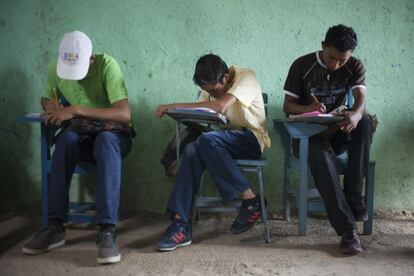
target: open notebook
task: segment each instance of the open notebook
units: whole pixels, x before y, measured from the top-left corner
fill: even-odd
[[[165,113],[174,119],[178,121],[197,122],[203,123],[222,124],[227,124],[228,120],[224,114],[218,113],[211,109],[207,108],[174,108],[169,110]]]

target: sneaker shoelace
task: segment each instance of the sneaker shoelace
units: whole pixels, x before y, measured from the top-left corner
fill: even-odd
[[[115,242],[115,240],[116,238],[114,233],[110,231],[106,231],[104,232],[100,232],[97,237],[96,243],[104,247],[112,247],[112,246]]]
[[[181,228],[185,228],[185,226],[181,225],[178,223],[173,222],[167,229],[164,235],[164,237],[169,237],[166,239],[171,239],[175,241],[176,242],[180,242],[184,240],[186,236],[184,233],[185,232],[181,230]]]
[[[53,225],[49,225],[43,228],[37,233],[35,234],[35,238],[36,238],[43,235],[50,235],[52,233],[57,231],[57,227]]]

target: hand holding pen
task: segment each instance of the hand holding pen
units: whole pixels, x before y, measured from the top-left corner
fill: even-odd
[[[325,105],[318,100],[316,96],[312,93],[311,95],[314,101],[311,104],[312,111],[318,111],[322,113],[326,113],[326,109]]]
[[[53,88],[53,95],[52,99],[47,99],[49,100],[42,101],[42,106],[45,112],[46,111],[54,111],[59,109],[63,107],[59,104],[59,100],[57,90],[56,88]]]

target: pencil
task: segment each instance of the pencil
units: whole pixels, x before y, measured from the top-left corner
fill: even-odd
[[[56,90],[58,89],[54,88],[53,90],[54,94],[54,99],[56,106],[59,106],[59,104]]]
[[[318,99],[316,98],[314,94],[311,94],[311,95],[316,102],[319,103],[320,103]]]

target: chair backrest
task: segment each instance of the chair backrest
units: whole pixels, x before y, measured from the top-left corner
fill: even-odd
[[[268,95],[266,93],[262,93],[263,100],[265,109],[265,115],[267,119],[268,111]]]
[[[353,104],[353,96],[352,91],[350,88],[347,93],[347,98],[346,105],[348,108],[352,108]]]

